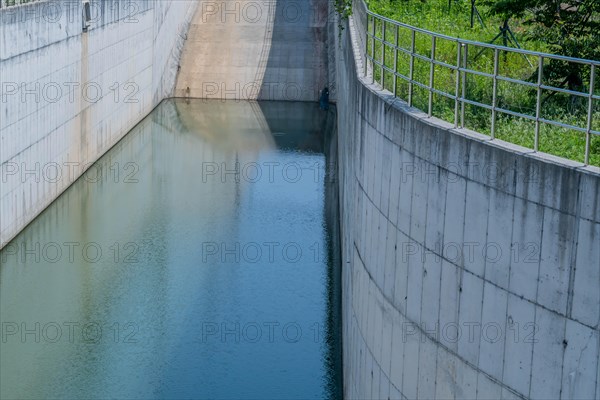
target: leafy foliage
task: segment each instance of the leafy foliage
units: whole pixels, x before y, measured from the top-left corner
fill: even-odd
[[[352,0],[335,0],[334,3],[335,9],[341,18],[342,19],[347,19],[352,13]]]
[[[522,19],[522,24],[528,28],[525,32],[525,38],[529,40],[542,41],[548,45],[550,52],[566,56],[596,60],[600,60],[600,1],[596,0],[485,0],[484,4],[488,6],[490,15],[498,15],[505,19]],[[553,85],[561,87],[566,85],[570,90],[583,91],[588,72],[579,64],[552,60],[545,69],[545,76]]]
[[[452,0],[450,10],[448,0],[368,0],[368,6],[374,12],[404,23],[451,36],[482,42],[491,42],[498,34],[498,27],[503,26],[507,15],[492,9],[498,2],[479,0],[477,6],[484,23],[476,23],[471,27],[470,0]],[[546,38],[536,31],[545,29],[543,24],[532,20],[531,10],[525,9],[520,13],[512,10],[510,24],[512,32],[520,44],[530,50],[600,59],[592,50],[600,45],[600,37],[593,42],[571,38],[572,47],[586,46],[585,53],[568,53],[556,47],[555,42],[566,43],[565,38]],[[587,99],[544,88],[542,95],[541,118],[581,127],[587,125]],[[540,151],[580,161],[585,153],[585,134],[542,123],[539,141]],[[578,88],[574,90],[588,94],[590,68],[576,63],[554,62],[545,59],[543,84],[549,86]],[[498,84],[497,107],[535,117],[537,89],[501,80]],[[534,121],[499,113],[496,123],[496,138],[531,148],[534,142]],[[499,75],[523,81],[537,82],[538,70],[538,57],[508,52],[500,52]],[[382,60],[388,69],[397,68],[399,74],[408,76],[410,69],[410,56],[400,51],[396,57],[391,45],[383,47],[378,40],[367,44],[369,53],[374,55],[376,60]],[[492,78],[469,74],[465,82],[465,96],[470,100],[491,105],[493,92]],[[465,126],[481,133],[490,134],[492,117],[490,110],[466,104],[465,109]],[[492,74],[494,66],[494,52],[469,46],[468,68]],[[409,89],[407,82],[380,68],[373,71],[376,82],[384,81],[385,88],[393,92],[395,86],[397,97],[407,100]],[[436,65],[434,89],[454,95],[456,84],[456,71]],[[432,115],[450,122],[454,121],[455,102],[450,98],[434,94]],[[450,65],[456,65],[457,47],[455,41],[437,39],[436,59]],[[430,65],[418,59],[414,63],[414,79],[425,85],[429,84]],[[415,52],[428,58],[431,53],[431,38],[424,34],[416,33]],[[428,110],[429,91],[414,86],[412,99],[414,106],[422,110]],[[600,166],[600,135],[591,135],[590,164]],[[378,23],[374,29],[377,36],[382,38],[385,32],[388,41],[395,41],[395,28]],[[398,33],[399,46],[410,50],[411,38],[409,29],[401,29]],[[600,131],[600,101],[594,101],[592,129]],[[595,38],[598,34],[598,29],[582,30]],[[597,13],[592,13],[588,19],[598,22]],[[600,95],[600,86],[598,78],[595,93]],[[521,0],[503,0],[519,4]]]

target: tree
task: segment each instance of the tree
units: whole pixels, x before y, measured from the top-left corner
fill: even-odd
[[[488,6],[490,14],[501,16],[506,20],[511,19],[520,19],[528,28],[525,33],[526,39],[540,40],[548,44],[552,53],[572,57],[596,60],[600,60],[600,0],[484,0]],[[589,72],[580,64],[553,60],[545,65],[544,76],[553,86],[562,87],[566,85],[569,89],[579,91],[584,90],[584,83]]]

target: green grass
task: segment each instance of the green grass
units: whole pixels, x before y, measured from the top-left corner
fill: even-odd
[[[403,23],[433,31],[450,36],[482,42],[489,42],[496,36],[502,21],[485,16],[486,10],[480,7],[480,11],[484,16],[484,28],[476,19],[474,28],[470,27],[470,2],[466,0],[454,2],[449,10],[447,0],[371,0],[367,2],[372,11]],[[583,162],[585,151],[585,133],[541,123],[539,142],[539,151]],[[541,117],[585,128],[587,121],[587,99],[575,100],[569,95],[553,92],[544,92]],[[497,107],[532,116],[536,115],[536,89],[508,82],[498,81]],[[535,122],[499,113],[496,120],[496,138],[530,148],[534,147]],[[502,52],[499,60],[499,74],[506,77],[536,83],[538,57]],[[384,64],[393,70],[395,62],[399,73],[408,77],[410,68],[410,57],[399,50],[396,62],[394,48],[386,46],[384,51],[382,44],[376,41],[374,45],[369,41],[367,51],[379,60],[384,56]],[[467,99],[486,104],[492,104],[493,82],[492,78],[467,74],[465,93]],[[491,110],[465,104],[465,127],[489,135],[491,131]],[[493,74],[494,64],[494,50],[488,49],[481,52],[481,47],[467,46],[467,65],[469,69]],[[456,72],[444,66],[435,66],[434,88],[454,96],[456,89]],[[436,60],[456,66],[458,52],[457,43],[450,40],[436,39]],[[450,122],[454,121],[455,100],[435,94],[433,104],[433,115]],[[529,50],[546,51],[546,46],[542,43],[526,40],[526,27],[512,20],[511,26],[520,44]],[[430,66],[426,61],[415,59],[413,71],[415,80],[429,86]],[[415,37],[415,52],[425,57],[431,57],[431,37],[418,32]],[[413,106],[428,111],[429,91],[415,85],[413,91]],[[392,24],[378,22],[375,26],[376,37],[382,38],[384,30],[386,40],[394,44],[396,32]],[[592,135],[590,154],[590,164],[600,166],[600,136]],[[398,31],[398,43],[401,48],[410,49],[412,38],[409,30],[401,27]],[[407,82],[398,77],[396,84],[397,97],[407,100],[409,88]],[[594,103],[593,129],[600,130],[600,100]],[[383,71],[384,87],[393,92],[394,80],[393,74]],[[375,79],[381,84],[382,71],[376,66],[374,72]],[[595,93],[600,95],[600,84],[596,84]],[[459,94],[463,91],[461,76]],[[587,93],[589,89],[583,87],[582,92]],[[502,45],[502,39],[495,42]]]

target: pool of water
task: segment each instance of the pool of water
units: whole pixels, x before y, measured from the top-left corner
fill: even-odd
[[[339,302],[339,258],[336,190],[332,172],[335,167],[335,115],[311,103],[241,102],[167,100],[162,103],[0,252],[0,319],[3,331],[0,346],[0,398],[336,398],[341,396],[341,368]]]

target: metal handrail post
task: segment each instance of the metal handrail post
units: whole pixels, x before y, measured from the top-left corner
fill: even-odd
[[[595,65],[592,65],[590,73],[590,83],[588,103],[588,111],[587,122],[586,139],[584,164],[589,166],[589,159],[591,143],[591,134],[593,118],[593,106],[596,71]]]
[[[468,52],[468,44],[462,44],[463,52],[463,63],[462,86],[462,97],[463,101],[461,103],[461,128],[464,128],[465,122],[465,104],[467,85],[467,75],[466,68],[467,70]]]
[[[393,91],[394,97],[396,97],[397,93],[397,77],[398,57],[399,35],[399,27],[400,26],[396,25],[395,35],[395,39],[394,58],[394,69],[393,86],[394,84]]]
[[[429,79],[429,88],[428,111],[428,116],[432,118],[433,112],[433,96],[434,80],[435,66],[436,44],[436,37],[432,35],[431,52],[430,74]]]
[[[386,38],[386,22],[382,20],[382,40],[381,47],[382,51],[381,58],[381,66],[380,70],[381,76],[381,87],[384,91],[385,87],[385,70],[384,68],[385,64]]]
[[[538,60],[538,76],[537,85],[536,108],[535,130],[534,139],[534,150],[536,153],[539,149],[540,120],[541,116],[541,103],[542,91],[543,75],[543,71],[544,57],[540,56]]]
[[[492,110],[491,133],[491,139],[493,140],[495,139],[496,115],[498,83],[499,65],[499,49],[495,49],[494,54],[494,66],[493,79]]]
[[[408,103],[409,107],[412,107],[413,101],[413,91],[414,71],[414,65],[415,45],[416,47],[415,41],[415,37],[416,33],[415,30],[411,30],[411,51],[410,55],[409,76],[409,84]]]
[[[364,49],[365,49],[364,56],[364,77],[366,78],[368,74],[368,52],[369,44],[368,46],[369,40],[369,18],[370,18],[369,14],[366,14],[365,38],[365,42]]]
[[[373,85],[375,81],[374,78],[374,72],[375,62],[374,64],[375,54],[375,42],[376,26],[376,22],[377,20],[375,16],[373,16],[372,33],[371,39],[372,43],[372,44],[371,48],[372,52],[371,58],[373,61],[371,61],[371,69],[372,77],[371,82]]]
[[[456,81],[455,90],[455,104],[454,127],[458,129],[459,113],[459,109],[460,97],[459,93],[460,89],[460,75],[461,53],[462,47],[461,43],[457,40],[457,53],[456,70],[455,77]]]

